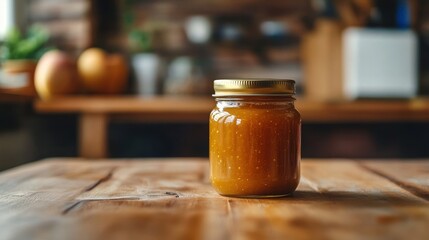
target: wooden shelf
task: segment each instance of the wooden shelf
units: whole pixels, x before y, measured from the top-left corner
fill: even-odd
[[[261,14],[269,14],[272,16],[283,16],[287,14],[302,15],[308,15],[309,12],[312,13],[312,6],[309,0],[294,1],[274,0],[261,2],[257,0],[247,0],[231,1],[223,0],[209,1],[187,0],[181,2],[180,9],[173,13],[177,15],[182,13],[193,14],[207,14],[211,15],[226,14]],[[153,9],[153,5],[158,4],[163,4],[167,6],[171,5],[174,6],[178,6],[177,1],[171,0],[164,0],[162,1],[157,0],[151,1],[139,2],[133,6],[136,9],[143,11],[149,11]]]
[[[151,122],[193,122],[208,123],[209,114],[215,104],[214,99],[209,97],[174,97],[168,96],[147,97],[125,96],[73,96],[47,101],[36,100],[34,107],[38,113],[74,113],[79,114],[79,142],[80,156],[90,158],[102,158],[108,156],[108,149],[107,142],[109,121],[117,119],[124,120]],[[419,121],[429,122],[429,101],[420,99],[407,101],[361,101],[326,103],[316,102],[298,98],[296,105],[302,116],[303,122],[325,122],[329,123],[342,122],[414,122]]]
[[[18,94],[11,93],[2,89],[0,89],[0,103],[30,103],[34,100],[35,96],[28,95]]]
[[[214,106],[215,100],[209,97],[166,97],[162,96],[156,97],[114,96],[115,97],[85,96],[75,96],[62,98],[50,101],[45,101],[37,100],[35,103],[35,110],[40,113],[91,113],[106,114],[120,118],[133,118],[145,121],[207,121],[208,114]],[[405,122],[422,121],[429,121],[429,100],[425,99],[405,100],[381,100],[377,101],[373,100],[330,102],[323,103],[304,99],[298,99],[295,104],[302,116],[304,122],[384,122],[401,121]]]
[[[418,122],[429,122],[429,101],[424,99],[416,99],[412,100],[367,100],[351,101],[329,102],[319,102],[304,100],[296,102],[296,107],[300,112],[304,122]]]

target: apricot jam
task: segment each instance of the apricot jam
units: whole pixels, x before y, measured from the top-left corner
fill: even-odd
[[[210,115],[210,169],[212,187],[221,195],[243,197],[271,197],[288,195],[294,191],[299,183],[300,173],[300,154],[301,118],[294,106],[294,82],[290,80],[245,80],[231,79],[231,80],[215,80],[215,96],[217,103]]]

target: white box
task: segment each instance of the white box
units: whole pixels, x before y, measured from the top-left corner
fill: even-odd
[[[344,89],[346,97],[353,99],[361,97],[366,98],[410,98],[416,96],[418,83],[417,46],[417,38],[414,32],[406,30],[349,28],[343,32],[344,85]]]

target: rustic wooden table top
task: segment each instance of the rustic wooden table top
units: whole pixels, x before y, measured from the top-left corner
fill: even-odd
[[[341,160],[303,160],[301,182],[296,193],[290,197],[275,199],[250,199],[228,198],[217,195],[210,186],[208,179],[208,161],[204,159],[163,159],[138,161],[124,160],[98,161],[84,161],[76,159],[50,159],[22,166],[0,174],[0,239],[258,239],[429,239],[429,160],[413,161],[363,161]]]

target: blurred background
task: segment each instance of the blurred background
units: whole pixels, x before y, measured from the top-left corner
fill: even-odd
[[[429,32],[429,2],[424,0],[276,0],[267,1],[247,0],[175,0],[1,0],[0,5],[0,170],[48,157],[67,156],[128,158],[133,157],[208,157],[208,115],[215,102],[211,99],[213,80],[219,78],[289,78],[297,81],[297,104],[303,115],[302,156],[308,158],[429,158]],[[356,118],[342,116],[359,108]]]

